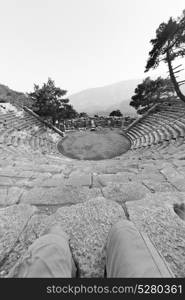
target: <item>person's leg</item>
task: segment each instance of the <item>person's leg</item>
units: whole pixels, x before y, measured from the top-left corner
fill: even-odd
[[[139,232],[131,221],[126,220],[122,220],[115,224],[110,230],[107,242],[106,249],[106,273],[107,277],[118,277],[122,278],[127,277],[133,278],[166,277],[174,277],[172,273],[147,236],[147,235]]]
[[[36,240],[34,242],[29,248],[25,254],[22,258],[20,263],[11,270],[8,277],[29,278],[56,278],[75,277],[76,272],[76,268],[72,257],[68,242],[68,237],[66,233],[62,229],[60,226],[54,226],[45,234]]]

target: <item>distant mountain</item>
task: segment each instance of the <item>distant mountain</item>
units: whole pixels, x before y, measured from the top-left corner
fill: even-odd
[[[105,86],[84,90],[78,93],[69,96],[70,101],[74,107],[78,112],[82,112],[82,111],[86,112],[91,115],[98,113],[107,115],[113,110],[120,109],[124,115],[126,114],[130,114],[132,115],[136,113],[134,108],[132,108],[129,104],[131,100],[131,96],[134,94],[134,90],[141,81],[140,79],[136,80],[128,80]]]
[[[8,98],[8,97],[13,95],[14,96],[20,96],[25,94],[18,92],[12,90],[7,86],[0,84],[0,99],[2,100]]]
[[[134,93],[134,91],[138,84],[143,81],[140,79],[137,80],[129,80],[123,81],[113,84],[101,87],[93,88],[84,90],[78,93],[69,96],[70,101],[74,107],[78,112],[85,112],[91,115],[97,114],[108,115],[111,111],[116,109],[120,109],[123,115],[136,115],[136,110],[129,105],[131,98]],[[182,88],[183,93],[185,94],[185,85],[183,85]]]
[[[28,107],[31,106],[31,101],[24,93],[15,91],[11,89],[7,86],[0,84],[0,102],[6,101],[11,103],[14,104],[14,103],[21,104],[28,106]]]
[[[116,109],[120,109],[123,115],[136,115],[136,110],[129,105],[132,96],[136,87],[143,80],[139,79],[137,80],[129,80],[123,81],[113,84],[101,87],[93,88],[84,90],[78,93],[72,95],[68,97],[71,103],[78,112],[86,112],[90,115],[98,114],[101,115],[108,115],[111,111]],[[0,84],[0,101],[7,101],[11,103],[21,103],[28,106],[31,106],[31,100],[23,93],[15,91],[11,89],[7,86]],[[182,91],[185,95],[185,85],[182,85]]]

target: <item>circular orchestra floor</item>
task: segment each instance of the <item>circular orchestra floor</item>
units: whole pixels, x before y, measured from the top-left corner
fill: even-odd
[[[82,160],[98,160],[109,159],[120,155],[124,153],[129,150],[130,146],[130,141],[125,137],[120,129],[112,129],[106,128],[108,129],[97,129],[94,131],[86,130],[88,131],[81,131],[69,132],[65,138],[59,142],[57,146],[60,153],[71,158]]]

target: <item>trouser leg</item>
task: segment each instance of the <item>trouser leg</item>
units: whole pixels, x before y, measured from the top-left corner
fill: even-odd
[[[127,277],[134,278],[138,277],[142,278],[165,277],[173,277],[172,273],[149,239],[146,234],[140,233],[136,228],[133,223],[127,220],[123,220],[115,224],[111,229],[108,238],[106,248],[106,269],[107,277]]]
[[[76,269],[71,253],[68,242],[68,236],[62,231],[60,227],[54,227],[51,231],[37,239],[29,248],[21,260],[21,262],[10,271],[9,277],[28,278],[56,278],[75,277]]]

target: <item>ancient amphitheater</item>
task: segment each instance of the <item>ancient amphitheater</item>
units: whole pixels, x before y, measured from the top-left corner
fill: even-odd
[[[108,232],[112,224],[121,218],[132,220],[139,230],[146,232],[158,250],[170,266],[176,277],[185,277],[185,225],[183,209],[185,202],[185,106],[180,100],[170,104],[161,104],[160,109],[156,108],[133,124],[124,132],[131,142],[131,149],[124,154],[111,159],[95,161],[70,159],[60,154],[57,149],[57,142],[63,137],[50,129],[34,116],[17,104],[1,103],[0,110],[0,271],[1,277],[6,277],[11,267],[19,263],[22,255],[31,243],[47,228],[55,223],[59,223],[70,236],[70,245],[75,259],[80,269],[79,277],[103,277],[104,272],[105,254],[104,248]]]

